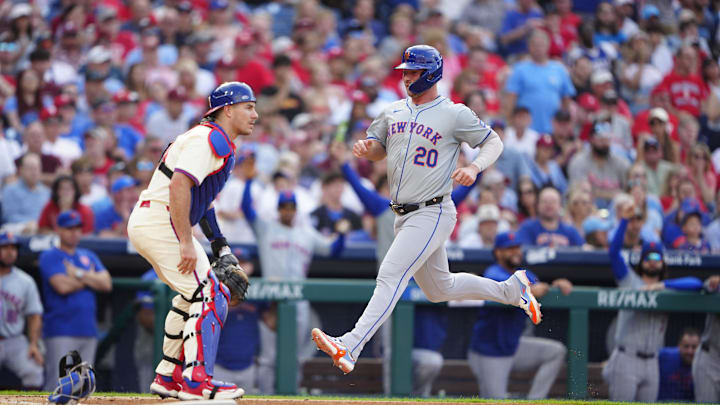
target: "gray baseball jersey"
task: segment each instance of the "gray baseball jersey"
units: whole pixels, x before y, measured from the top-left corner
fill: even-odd
[[[720,314],[714,313],[707,314],[706,321],[701,340],[701,347],[696,351],[692,366],[692,371],[694,386],[695,398],[696,402],[711,403],[715,403],[720,402]],[[720,300],[720,291],[716,291],[716,295]],[[707,280],[705,284],[707,290],[709,287]]]
[[[266,220],[258,217],[252,224],[258,242],[259,256],[263,277],[288,281],[305,279],[314,253],[321,255],[329,255],[333,240],[325,237],[309,225],[288,227],[275,220]]]
[[[494,132],[479,119],[475,113],[463,104],[455,104],[442,95],[429,102],[421,105],[415,105],[409,98],[392,103],[373,121],[367,131],[367,138],[379,141],[387,150],[388,181],[392,200],[397,203],[417,203],[429,200],[436,196],[449,195],[452,190],[451,174],[455,170],[461,143],[465,142],[474,148],[480,146]]]
[[[28,274],[14,266],[7,275],[0,277],[0,336],[5,337],[11,337],[23,334],[25,327],[25,316],[44,313],[38,290],[34,280]]]
[[[618,310],[617,328],[615,336],[616,346],[625,348],[632,351],[646,353],[658,353],[660,349],[664,346],[664,341],[668,318],[666,314],[657,312],[626,310]],[[642,280],[634,271],[628,270],[627,276],[618,282],[619,288],[632,289],[641,289],[646,285]]]

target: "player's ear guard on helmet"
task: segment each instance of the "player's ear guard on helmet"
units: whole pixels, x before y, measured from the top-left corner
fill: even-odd
[[[75,404],[79,401],[88,397],[95,392],[96,386],[95,373],[93,367],[86,362],[82,362],[79,353],[73,350],[63,357],[59,362],[60,377],[58,381],[58,385],[48,398],[48,402],[60,404]],[[66,360],[70,357],[70,363]]]

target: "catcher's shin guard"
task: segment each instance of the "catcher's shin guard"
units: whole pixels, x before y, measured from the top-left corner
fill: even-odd
[[[226,318],[230,296],[227,287],[220,283],[212,271],[208,271],[206,280],[200,283],[200,289],[199,297],[194,298],[190,306],[190,320],[186,323],[184,341],[184,350],[186,362],[183,377],[192,381],[203,381],[212,376],[219,342],[220,333]]]
[[[172,301],[173,306],[167,316],[165,322],[163,346],[163,358],[156,368],[156,372],[161,375],[168,376],[175,376],[178,381],[183,369],[183,332],[187,322],[190,318],[189,312],[191,303],[184,299],[181,295],[177,295]]]

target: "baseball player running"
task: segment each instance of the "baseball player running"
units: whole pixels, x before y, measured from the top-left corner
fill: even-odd
[[[540,308],[530,290],[530,283],[523,270],[518,271],[508,280],[499,282],[466,273],[450,273],[444,244],[456,223],[456,209],[450,197],[453,179],[465,186],[472,184],[480,172],[492,164],[502,152],[503,146],[497,134],[484,124],[469,108],[438,95],[437,84],[442,76],[443,60],[436,48],[418,44],[406,50],[397,69],[403,70],[403,78],[409,97],[391,104],[375,119],[367,131],[367,139],[358,141],[353,147],[353,155],[375,161],[388,158],[388,178],[392,200],[391,207],[397,215],[395,222],[395,237],[378,271],[377,285],[368,305],[352,330],[340,337],[331,337],[315,327],[312,331],[312,337],[318,348],[330,356],[334,364],[345,373],[351,372],[363,348],[389,316],[406,287],[410,278],[414,278],[429,300],[434,302],[468,299],[485,299],[522,307],[536,325],[541,319]],[[482,146],[477,157],[469,166],[455,169],[460,146],[463,141],[474,147]]]
[[[716,403],[720,402],[720,314],[716,313],[709,313],[706,317],[705,327],[702,335],[700,348],[696,351],[692,366],[692,372],[694,385],[695,397],[696,402],[705,403]],[[720,294],[720,276],[716,275],[708,278],[704,284],[704,289],[711,293]]]
[[[611,401],[629,401],[652,402],[657,398],[659,386],[659,373],[657,356],[664,343],[665,332],[667,327],[667,315],[663,313],[631,310],[619,310],[615,338],[616,345],[602,373],[603,377],[609,386],[609,396]],[[663,258],[663,247],[657,242],[644,242],[640,260],[631,272],[622,256],[621,251],[629,218],[636,215],[634,203],[630,202],[621,208],[621,220],[609,248],[609,253],[612,271],[619,287],[625,289],[660,290],[666,288],[681,290],[700,290],[702,282],[694,277],[666,279],[666,264]]]
[[[156,370],[157,375],[150,388],[152,392],[164,397],[177,397],[183,400],[204,399],[234,399],[245,394],[242,388],[212,379],[220,332],[226,317],[230,299],[243,299],[248,285],[247,277],[239,268],[237,259],[231,252],[218,226],[212,202],[229,177],[234,165],[234,141],[237,137],[250,135],[258,115],[255,109],[255,97],[249,85],[238,82],[227,82],[217,87],[209,97],[209,109],[200,123],[178,137],[167,149],[147,189],[143,191],[128,221],[128,236],[136,250],[151,263],[159,278],[179,294],[173,300],[173,307],[166,317],[162,359]],[[213,253],[217,259],[212,268],[202,246],[192,235],[192,227],[198,223],[211,244]]]

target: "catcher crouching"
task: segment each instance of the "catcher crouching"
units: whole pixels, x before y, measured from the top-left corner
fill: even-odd
[[[150,391],[163,397],[172,397],[184,400],[207,399],[233,399],[243,396],[244,390],[234,385],[212,379],[220,333],[226,318],[229,302],[244,300],[249,283],[247,277],[238,264],[218,226],[212,202],[228,180],[234,164],[234,141],[238,136],[250,134],[258,117],[255,107],[255,97],[249,85],[238,82],[220,84],[209,97],[209,109],[200,123],[178,137],[166,150],[146,190],[142,192],[128,222],[128,236],[135,249],[152,264],[159,278],[179,294],[172,300],[172,308],[166,317],[162,359],[156,369],[157,374],[150,387]],[[201,245],[192,235],[191,227],[198,223],[211,244],[215,260],[212,267]]]

